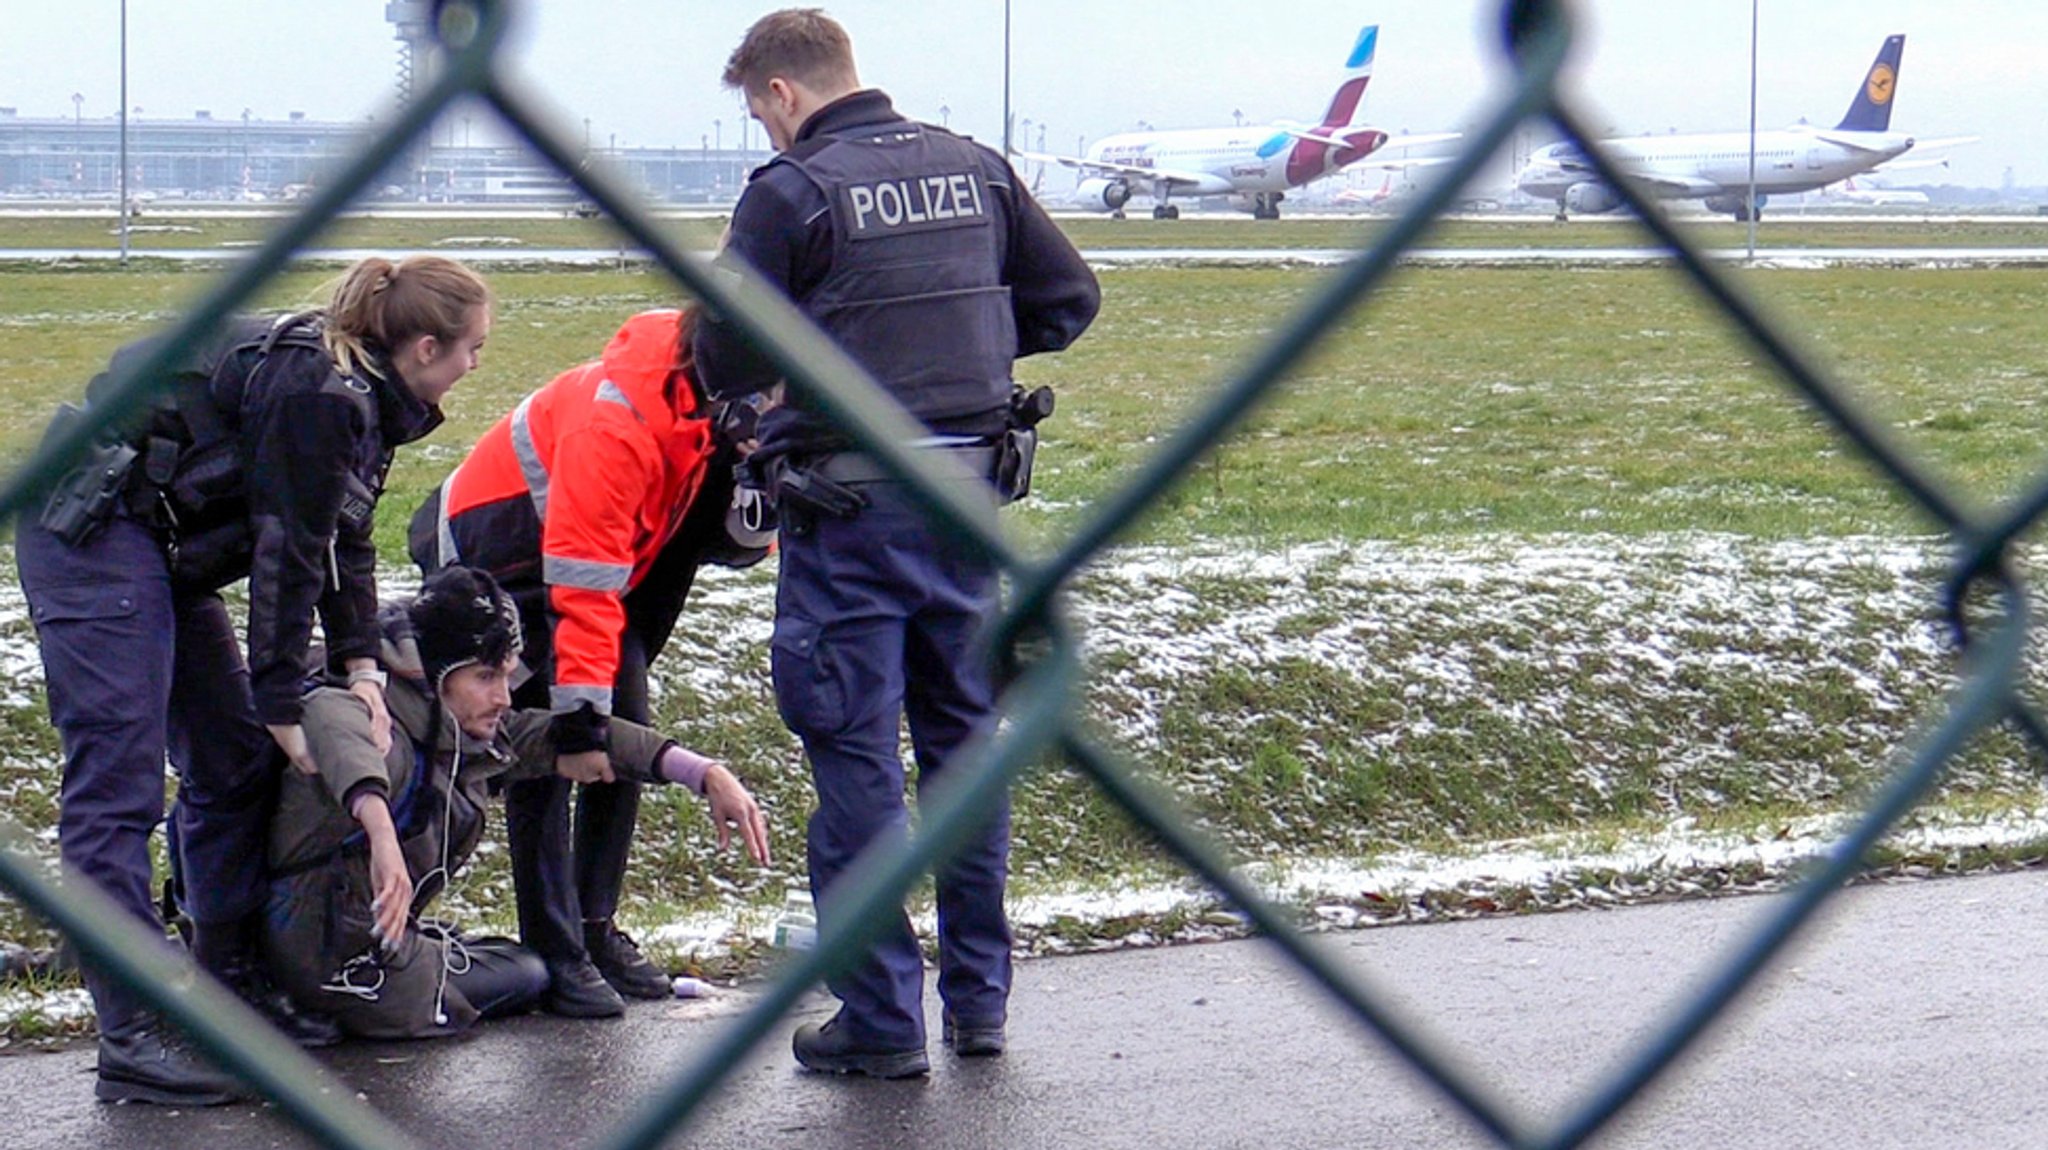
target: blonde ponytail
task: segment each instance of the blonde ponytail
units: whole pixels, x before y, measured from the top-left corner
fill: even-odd
[[[456,260],[434,255],[418,255],[396,263],[384,257],[370,256],[353,265],[336,286],[327,309],[326,344],[339,370],[351,376],[376,358],[387,357],[408,342],[425,334],[453,343],[464,333],[477,306],[489,307],[492,296],[483,278]]]

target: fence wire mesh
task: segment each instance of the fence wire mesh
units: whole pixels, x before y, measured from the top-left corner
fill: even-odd
[[[149,356],[111,386],[109,402],[41,449],[0,490],[0,516],[19,513],[124,412],[148,401],[173,364],[283,269],[318,232],[359,197],[459,99],[478,98],[606,213],[686,291],[724,314],[915,493],[929,514],[1003,566],[1013,591],[992,636],[992,653],[1013,671],[1004,729],[958,770],[955,786],[922,802],[921,831],[907,845],[868,853],[848,875],[847,912],[702,1053],[676,1070],[602,1146],[646,1150],[669,1139],[806,991],[859,953],[920,877],[948,858],[981,815],[1027,769],[1058,760],[1080,772],[1251,921],[1258,930],[1496,1142],[1520,1148],[1582,1145],[1676,1060],[1855,871],[1886,830],[1925,795],[1952,756],[1985,727],[2010,720],[2048,749],[2048,725],[2019,692],[2029,604],[2008,549],[2048,507],[2048,476],[2006,507],[1978,515],[1938,485],[1753,301],[1616,168],[1558,81],[1573,29],[1565,0],[1507,0],[1499,23],[1517,70],[1512,86],[1419,199],[1282,324],[1280,330],[1048,558],[1018,554],[989,517],[907,444],[918,434],[909,416],[782,297],[720,273],[658,231],[648,210],[604,171],[588,169],[564,124],[523,93],[502,58],[514,0],[444,0],[435,11],[448,66],[256,253],[228,271]],[[1612,1074],[1545,1126],[1516,1113],[1419,1022],[1395,1011],[1387,994],[1324,955],[1179,812],[1174,799],[1079,724],[1080,637],[1061,616],[1060,591],[1276,391],[1317,342],[1358,311],[1512,133],[1529,119],[1547,120],[1575,142],[1697,289],[1805,401],[1947,533],[1955,548],[1941,603],[1963,652],[1957,683],[1894,755],[1883,785],[1859,820],[1640,1047],[1619,1057]],[[89,883],[67,878],[11,824],[0,857],[0,883],[73,939],[84,956],[133,986],[324,1145],[362,1150],[416,1145],[364,1103],[317,1087],[318,1067],[242,1004],[156,945]],[[1963,601],[1975,591],[1991,606],[1965,619]]]

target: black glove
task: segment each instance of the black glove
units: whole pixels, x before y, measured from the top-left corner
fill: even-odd
[[[609,717],[596,711],[594,705],[587,701],[580,704],[575,710],[554,715],[550,727],[550,737],[559,756],[592,751],[609,751]]]

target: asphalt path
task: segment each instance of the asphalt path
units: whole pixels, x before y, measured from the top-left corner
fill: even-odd
[[[697,1147],[1046,1147],[1481,1147],[1494,1143],[1350,1016],[1339,1012],[1268,943],[1257,940],[1029,961],[1019,965],[1006,1058],[962,1062],[934,1044],[930,1078],[888,1083],[814,1076],[796,1070],[779,1025],[670,1144]],[[2048,1049],[2048,872],[1858,886],[1843,894],[1724,1023],[1591,1145],[1635,1148],[2036,1147],[2048,1142],[2048,1104],[2039,1087]],[[1778,901],[1754,896],[1530,917],[1379,928],[1317,936],[1315,943],[1370,981],[1520,1114],[1552,1120],[1595,1086]],[[339,1088],[357,1092],[425,1147],[591,1147],[641,1105],[748,1003],[743,990],[707,1000],[635,1004],[624,1020],[580,1023],[540,1016],[491,1024],[471,1040],[350,1046],[322,1054]],[[192,1112],[94,1103],[91,1047],[0,1057],[0,1146],[30,1150],[204,1146],[235,1150],[312,1145],[271,1109],[250,1105]],[[824,1016],[830,1001],[814,995],[789,1022]]]

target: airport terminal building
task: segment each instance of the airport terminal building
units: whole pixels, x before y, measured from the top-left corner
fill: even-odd
[[[294,112],[285,120],[257,118],[246,112],[224,119],[202,109],[188,119],[130,116],[125,129],[129,195],[134,199],[221,202],[298,198],[369,142],[375,123],[316,121]],[[493,204],[570,204],[582,198],[573,185],[523,146],[470,143],[467,121],[435,126],[433,139],[418,143],[386,172],[369,197],[382,202],[455,202]],[[124,128],[118,118],[24,118],[0,105],[0,197],[110,201],[119,195]],[[652,201],[667,203],[716,203],[734,200],[750,169],[769,158],[766,152],[710,148],[600,148],[586,151],[586,163],[611,165],[622,180]]]

